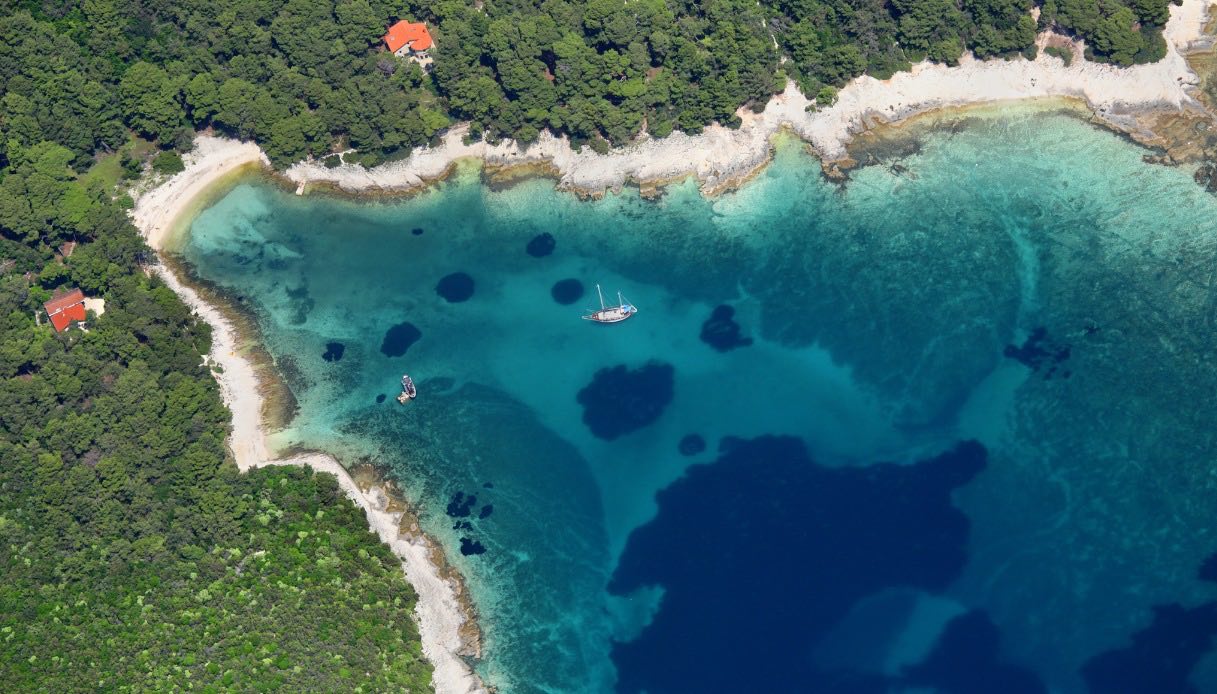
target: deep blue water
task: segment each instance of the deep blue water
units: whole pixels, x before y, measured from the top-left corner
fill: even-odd
[[[275,443],[318,447],[387,466],[468,581],[487,633],[482,675],[505,692],[1142,692],[1217,691],[1217,577],[1215,400],[1217,201],[1191,182],[1190,171],[1145,165],[1141,149],[1064,115],[1025,109],[970,118],[962,127],[922,134],[919,145],[856,173],[844,188],[827,182],[797,144],[782,145],[773,166],[739,192],[708,200],[685,184],[650,202],[631,191],[584,203],[540,180],[492,191],[469,172],[409,201],[369,203],[295,197],[254,179],[239,186],[198,217],[182,252],[197,272],[254,312],[271,353],[300,404],[296,417]],[[595,283],[641,307],[638,316],[614,327],[589,324],[578,316],[595,303]],[[420,397],[403,408],[394,401],[402,371],[414,376]]]

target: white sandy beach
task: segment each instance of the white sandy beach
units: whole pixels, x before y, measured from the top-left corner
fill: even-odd
[[[180,217],[188,212],[194,200],[223,177],[247,165],[258,163],[269,166],[269,160],[256,144],[215,137],[201,136],[195,138],[194,149],[183,158],[187,169],[147,191],[134,191],[138,202],[132,213],[134,222],[152,249],[159,251],[164,250],[168,235]]]
[[[263,400],[254,363],[243,355],[235,328],[219,309],[207,302],[162,264],[156,269],[163,280],[213,331],[213,345],[207,361],[221,370],[215,373],[224,401],[234,415],[229,444],[240,471],[267,465],[302,465],[335,475],[346,495],[366,512],[370,526],[401,560],[406,577],[419,596],[416,612],[424,653],[434,666],[434,683],[437,694],[476,694],[488,691],[460,655],[470,649],[460,634],[467,617],[457,597],[458,588],[442,576],[429,556],[431,548],[424,539],[407,538],[399,531],[403,513],[389,511],[386,491],[377,485],[363,490],[337,460],[325,454],[312,454],[282,459],[274,457],[268,447],[262,418]],[[186,170],[140,195],[132,215],[153,250],[163,251],[168,232],[182,215],[189,211],[194,199],[231,172],[243,166],[266,160],[258,146],[225,139],[202,136],[196,139],[196,149],[186,157]]]
[[[547,164],[557,172],[560,187],[592,194],[619,189],[628,182],[669,181],[695,175],[706,192],[714,192],[742,179],[769,161],[771,137],[781,128],[789,128],[809,143],[825,163],[846,158],[846,145],[858,134],[880,122],[898,122],[915,115],[943,108],[1022,99],[1061,97],[1081,99],[1099,119],[1123,131],[1149,138],[1137,116],[1145,113],[1202,108],[1190,92],[1199,80],[1187,64],[1183,54],[1205,46],[1212,39],[1203,34],[1211,0],[1183,0],[1182,6],[1171,6],[1171,19],[1165,31],[1169,54],[1156,64],[1122,68],[1082,61],[1082,42],[1072,42],[1075,58],[1069,67],[1041,50],[1036,60],[979,61],[966,54],[956,68],[924,62],[883,82],[866,75],[855,79],[840,91],[837,103],[828,109],[807,111],[811,103],[792,83],[759,114],[741,109],[742,126],[734,130],[713,124],[696,136],[677,132],[661,140],[644,137],[629,145],[600,156],[588,148],[576,153],[565,138],[545,133],[526,149],[509,140],[496,145],[463,142],[467,128],[452,128],[437,147],[419,149],[406,159],[369,169],[354,164],[328,168],[316,162],[299,162],[285,173],[296,184],[327,183],[349,191],[394,191],[414,188],[443,176],[455,161],[473,157],[494,165]],[[1068,43],[1064,37],[1046,32],[1037,37],[1039,46]]]
[[[475,158],[496,165],[543,164],[553,168],[563,188],[595,194],[633,182],[646,183],[696,176],[707,193],[734,184],[769,161],[772,135],[787,127],[807,141],[825,162],[843,159],[850,139],[879,122],[896,122],[940,108],[1028,98],[1069,97],[1082,100],[1099,118],[1124,131],[1139,134],[1141,113],[1202,108],[1190,93],[1198,81],[1182,55],[1209,40],[1203,32],[1211,0],[1184,0],[1182,7],[1171,6],[1167,57],[1156,64],[1122,69],[1081,61],[1082,45],[1075,43],[1072,67],[1042,53],[1035,61],[977,61],[966,55],[957,68],[924,63],[884,81],[861,76],[842,89],[834,107],[808,112],[809,101],[791,84],[760,113],[742,112],[743,125],[735,130],[715,125],[696,137],[677,132],[659,141],[642,135],[637,142],[604,155],[573,150],[566,139],[546,133],[526,150],[511,142],[464,144],[465,127],[454,127],[437,147],[419,149],[406,159],[370,169],[348,164],[329,169],[316,162],[301,162],[288,169],[286,176],[300,186],[325,182],[349,191],[399,191],[419,187],[443,176],[458,159]],[[268,447],[262,421],[263,400],[254,364],[243,356],[236,332],[224,315],[162,266],[160,276],[214,331],[209,362],[223,369],[215,375],[234,418],[230,446],[241,471],[263,465],[304,465],[336,475],[347,495],[364,509],[372,527],[401,559],[408,579],[420,596],[417,610],[424,652],[435,666],[435,686],[439,694],[484,692],[485,688],[459,655],[467,648],[459,632],[466,618],[457,597],[457,587],[440,575],[425,541],[407,538],[400,533],[401,514],[388,511],[385,491],[378,487],[362,490],[334,458],[319,454],[277,460]],[[268,160],[255,144],[201,135],[185,159],[187,170],[139,194],[132,217],[154,250],[164,251],[172,229],[210,187],[236,169]],[[1039,37],[1040,46],[1063,39],[1045,34]]]

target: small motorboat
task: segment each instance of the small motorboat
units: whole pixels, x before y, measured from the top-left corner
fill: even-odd
[[[618,292],[618,305],[607,307],[599,283],[596,286],[600,301],[601,309],[582,316],[583,319],[599,323],[616,323],[626,320],[637,312],[637,308],[624,299],[620,292]]]
[[[417,391],[413,381],[408,374],[403,374],[402,379],[402,391],[397,397],[397,401],[403,405],[410,400],[414,399],[417,395]]]

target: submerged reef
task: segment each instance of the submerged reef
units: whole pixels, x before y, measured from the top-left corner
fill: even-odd
[[[1217,602],[1208,602],[1192,609],[1175,604],[1153,607],[1153,623],[1133,636],[1131,646],[1102,653],[1089,660],[1081,670],[1091,694],[1123,694],[1129,692],[1169,692],[1181,694],[1198,694],[1199,690],[1189,681],[1192,672],[1201,659],[1212,650],[1214,637],[1217,633]]]
[[[706,443],[704,438],[698,434],[694,433],[690,433],[681,438],[678,444],[678,451],[681,455],[688,456],[696,455],[702,452],[706,449]]]
[[[384,336],[380,350],[384,354],[389,357],[399,357],[405,354],[411,345],[418,341],[422,335],[421,331],[411,323],[403,322],[390,328]]]
[[[976,610],[955,618],[947,624],[932,651],[922,663],[906,668],[900,684],[946,694],[971,694],[982,692],[989,694],[1047,694],[1047,688],[1035,673],[1025,668],[1000,662],[1000,632],[985,612]]]
[[[447,516],[458,519],[469,519],[473,517],[478,501],[477,495],[467,493],[458,490],[452,497],[445,510]],[[466,556],[483,554],[486,550],[482,543],[470,537],[466,536],[461,538],[460,552]],[[475,532],[475,525],[469,520],[457,520],[452,526],[453,530],[464,531],[470,533]],[[475,517],[479,520],[483,520],[491,516],[493,512],[493,506],[489,504],[484,504]]]
[[[653,361],[637,369],[630,370],[625,364],[601,369],[594,375],[592,382],[578,392],[576,400],[584,408],[583,421],[597,438],[612,440],[645,427],[657,420],[674,396],[674,366]]]
[[[1042,373],[1044,379],[1048,379],[1057,373],[1059,365],[1070,357],[1071,347],[1066,344],[1060,344],[1048,337],[1046,329],[1042,326],[1034,329],[1021,346],[1007,345],[1003,352],[1004,356],[1018,361],[1029,368],[1038,373]],[[1070,371],[1064,371],[1060,374],[1067,379],[1070,375]]]
[[[315,300],[310,297],[307,285],[303,285],[294,289],[290,288],[285,291],[290,301],[292,312],[288,322],[293,325],[301,325],[307,322],[309,313],[314,309],[316,304]]]
[[[462,272],[456,272],[445,276],[438,282],[435,289],[436,293],[450,303],[460,303],[466,301],[474,295],[475,284],[473,279],[469,274]]]
[[[581,281],[573,278],[568,278],[556,282],[551,289],[551,295],[555,302],[562,305],[569,305],[583,297],[585,290]]]
[[[910,465],[878,464],[856,468],[827,468],[813,462],[801,438],[765,436],[749,440],[729,439],[716,462],[691,466],[681,478],[657,494],[658,515],[632,533],[609,584],[610,593],[626,596],[643,587],[662,586],[665,595],[654,618],[635,640],[613,645],[612,656],[618,670],[618,690],[626,693],[787,691],[791,682],[801,682],[801,691],[829,691],[842,676],[820,671],[807,655],[859,600],[890,587],[908,587],[933,592],[942,591],[958,576],[966,561],[970,522],[952,503],[951,492],[971,480],[986,465],[987,451],[977,442],[963,442],[945,454]],[[861,681],[873,682],[876,676],[858,672]],[[763,667],[740,667],[740,663],[764,663]]]
[[[1197,578],[1203,581],[1212,582],[1217,582],[1217,553],[1207,557],[1201,565],[1197,573]]]
[[[532,238],[528,243],[526,247],[527,254],[535,258],[545,257],[553,253],[556,246],[556,240],[550,233],[544,232]]]
[[[712,312],[711,316],[703,323],[700,334],[700,340],[720,352],[726,352],[737,348],[751,345],[754,340],[742,336],[740,326],[734,319],[735,309],[728,305],[719,305]]]
[[[477,497],[471,494],[467,496],[463,491],[456,492],[447,506],[446,512],[449,517],[460,518],[469,517],[477,503]]]
[[[326,345],[326,349],[322,356],[323,360],[330,362],[336,362],[341,360],[345,351],[345,345],[340,342],[328,342]]]
[[[486,553],[486,547],[480,542],[463,536],[460,541],[460,551],[463,556],[474,556]]]

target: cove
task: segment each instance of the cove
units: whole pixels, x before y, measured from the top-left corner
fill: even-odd
[[[844,691],[956,690],[999,677],[1024,691],[1094,692],[1113,680],[1217,683],[1209,654],[1215,585],[1197,574],[1217,546],[1210,534],[1217,441],[1210,435],[1217,376],[1213,367],[1217,201],[1191,181],[1191,171],[1145,165],[1141,149],[1068,116],[1012,109],[920,134],[919,148],[894,147],[843,187],[826,182],[797,143],[779,144],[774,163],[741,190],[708,200],[684,183],[652,202],[631,191],[583,202],[540,179],[495,191],[467,172],[407,201],[361,202],[294,196],[252,178],[198,215],[180,252],[201,278],[246,301],[299,409],[275,444],[320,448],[387,467],[468,583],[486,631],[482,676],[505,692],[604,691],[738,691],[738,683],[840,683]],[[580,321],[599,284],[639,306],[639,315],[612,327]],[[1190,654],[1183,672],[1147,640],[1186,637]],[[420,397],[405,407],[377,396],[394,391],[403,371],[415,378]],[[615,373],[628,387],[605,387]]]

